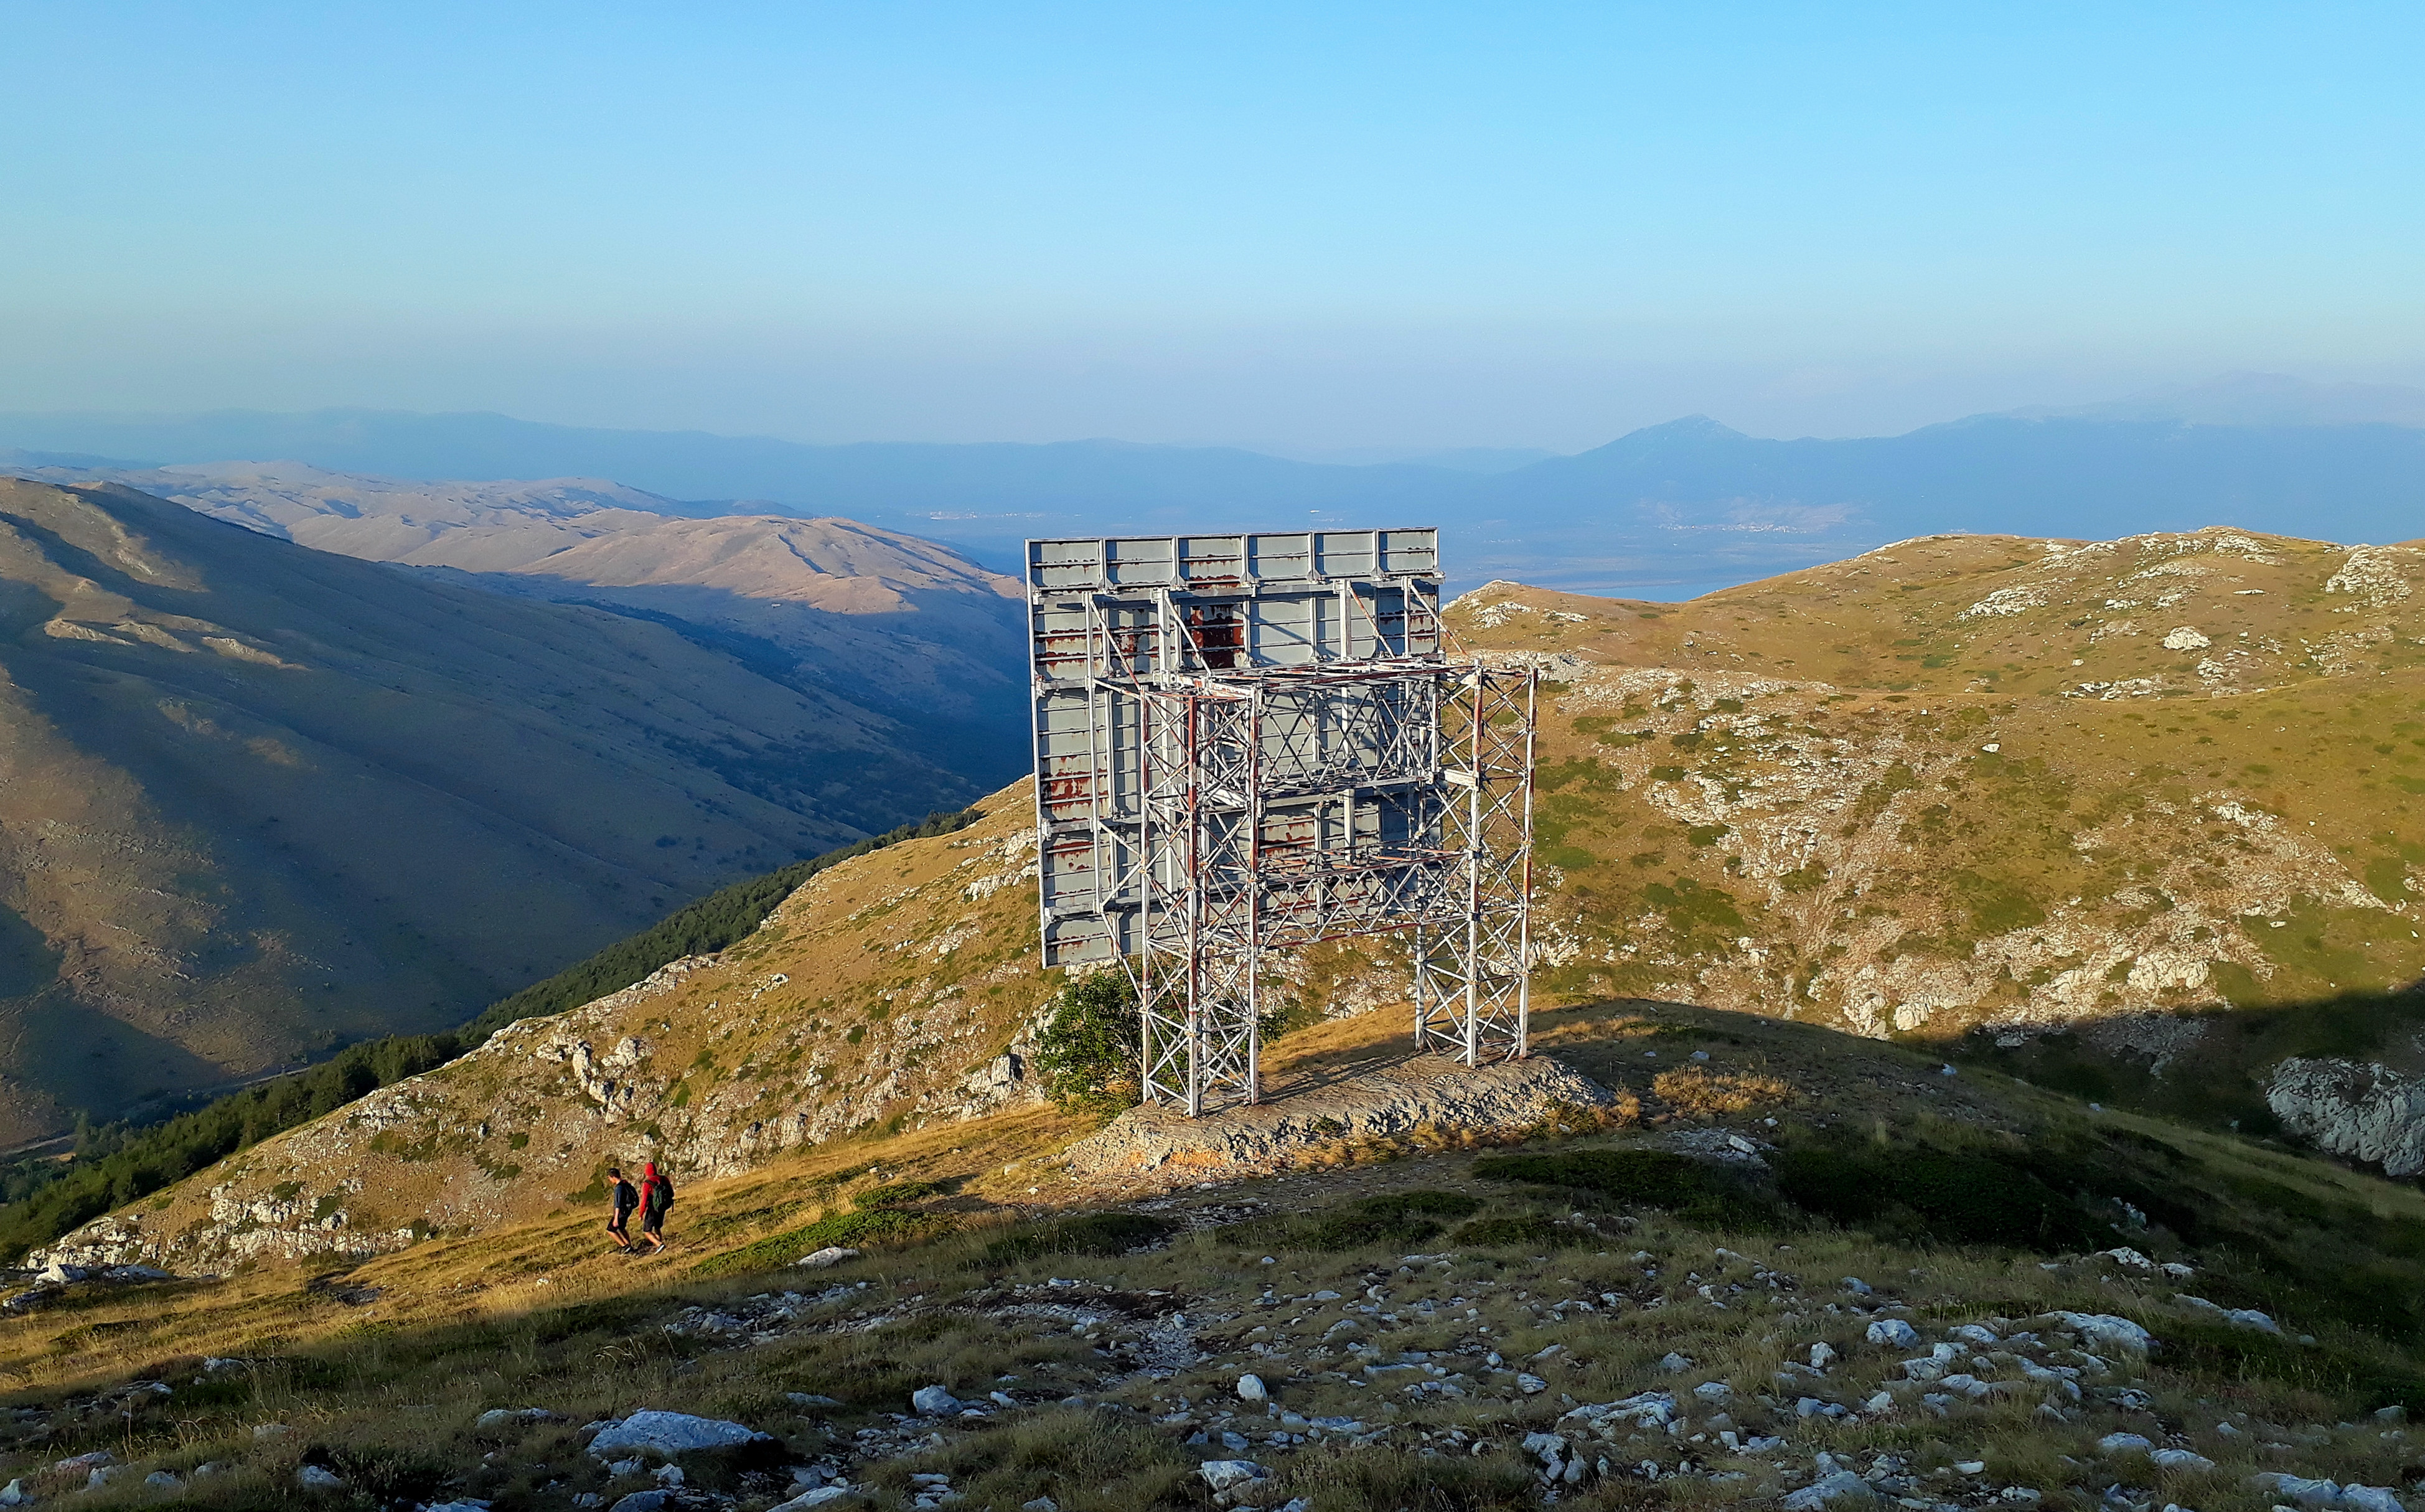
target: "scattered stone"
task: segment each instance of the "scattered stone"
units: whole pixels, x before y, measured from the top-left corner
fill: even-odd
[[[1051,1496],[1040,1496],[1021,1504],[1020,1512],[1061,1512],[1056,1503]]]
[[[115,1455],[107,1451],[94,1451],[55,1462],[54,1472],[72,1473],[115,1464]]]
[[[2127,1432],[2116,1432],[2107,1435],[2098,1440],[2097,1446],[2100,1452],[2110,1455],[2131,1453],[2148,1454],[2155,1447],[2151,1441],[2142,1435]]]
[[[24,1488],[22,1478],[12,1478],[5,1488],[0,1488],[0,1505],[16,1506],[31,1504],[37,1498]]]
[[[2176,1294],[2173,1300],[2176,1303],[2217,1317],[2233,1325],[2276,1334],[2283,1332],[2278,1324],[2269,1314],[2255,1309],[2225,1309],[2202,1296]]]
[[[1727,1382],[1713,1380],[1701,1383],[1694,1388],[1693,1394],[1699,1399],[1712,1403],[1723,1403],[1732,1396],[1732,1388]]]
[[[542,1423],[555,1420],[556,1414],[541,1407],[527,1407],[520,1409],[493,1408],[483,1412],[474,1420],[474,1427],[480,1431],[493,1431],[526,1423]]]
[[[786,1393],[786,1399],[795,1406],[807,1407],[839,1407],[843,1405],[840,1400],[823,1394],[794,1391]]]
[[[2092,1343],[2144,1355],[2156,1342],[2145,1328],[2131,1320],[2110,1314],[2089,1314],[2068,1311],[2056,1311],[2046,1314],[2073,1328]]]
[[[2404,1504],[2390,1488],[2353,1484],[2340,1488],[2339,1505],[2345,1512],[2406,1512]]]
[[[834,1246],[828,1246],[804,1256],[795,1263],[795,1267],[816,1269],[829,1268],[848,1261],[862,1257],[861,1249]]]
[[[150,1472],[142,1483],[147,1489],[158,1491],[171,1491],[184,1489],[185,1482],[173,1472],[162,1470]]]
[[[603,1459],[618,1452],[642,1451],[667,1457],[693,1451],[731,1446],[761,1440],[769,1437],[737,1423],[662,1410],[640,1410],[601,1431],[589,1443],[587,1453]]]
[[[1839,1358],[1835,1349],[1828,1343],[1822,1342],[1811,1344],[1808,1353],[1808,1359],[1812,1368],[1823,1371]]]
[[[768,1512],[807,1512],[811,1509],[825,1506],[862,1494],[848,1484],[837,1484],[812,1488],[772,1508]]]
[[[1662,1358],[1658,1364],[1661,1370],[1671,1373],[1680,1373],[1691,1369],[1694,1362],[1687,1357],[1678,1352],[1671,1352]]]
[[[1216,1494],[1230,1491],[1245,1484],[1268,1477],[1270,1471],[1257,1462],[1242,1459],[1207,1460],[1197,1467],[1197,1473]]]
[[[2212,1471],[2215,1467],[2215,1462],[2191,1450],[2176,1448],[2155,1449],[2149,1456],[2153,1464],[2162,1469],[2194,1472]]]
[[[1518,1373],[1517,1376],[1517,1384],[1520,1392],[1529,1395],[1537,1394],[1547,1390],[1549,1384],[1543,1377],[1528,1373]]]
[[[1840,1283],[1843,1289],[1856,1295],[1870,1295],[1873,1289],[1864,1280],[1855,1277],[1845,1277]]]
[[[272,1423],[257,1424],[251,1430],[256,1440],[265,1440],[281,1437],[291,1431],[288,1424]]]
[[[1270,1400],[1270,1392],[1265,1383],[1259,1375],[1250,1373],[1240,1375],[1235,1386],[1236,1394],[1243,1401],[1259,1403]]]
[[[912,1393],[911,1404],[914,1412],[919,1415],[931,1417],[954,1414],[961,1409],[961,1404],[947,1389],[938,1384],[921,1388]]]
[[[1915,1348],[1919,1342],[1918,1332],[1908,1322],[1899,1319],[1882,1319],[1870,1324],[1865,1333],[1869,1343],[1897,1348]]]
[[[2099,1252],[2103,1258],[2109,1259],[2124,1268],[2151,1273],[2156,1269],[2155,1263],[2147,1256],[2134,1248],[2124,1247]]]
[[[2250,1485],[2260,1490],[2268,1491],[2295,1506],[2321,1511],[2336,1506],[2341,1499],[2342,1489],[2337,1483],[2327,1479],[2312,1479],[2284,1472],[2261,1472],[2251,1477]]]
[[[342,1489],[345,1484],[343,1479],[322,1466],[306,1464],[297,1470],[297,1483],[304,1489],[313,1491],[329,1491]]]
[[[1858,1474],[1849,1470],[1839,1470],[1807,1487],[1785,1496],[1782,1504],[1787,1512],[1816,1512],[1820,1508],[1836,1504],[1859,1505],[1872,1504],[1877,1500],[1877,1491]]]

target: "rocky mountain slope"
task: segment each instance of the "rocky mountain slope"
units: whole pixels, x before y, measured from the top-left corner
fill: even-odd
[[[0,1359],[15,1386],[0,1428],[0,1471],[28,1494],[101,1507],[406,1504],[804,1512],[814,1506],[1285,1509],[1761,1507],[2152,1512],[2162,1505],[2398,1512],[2425,1484],[2408,1409],[2425,1406],[2417,1295],[2425,1198],[2380,1180],[2165,1121],[2103,1114],[1997,1076],[1950,1078],[1910,1050],[1807,1025],[1677,1006],[1604,1004],[1542,1015],[1542,1058],[1603,1099],[1471,1150],[1452,1127],[1329,1141],[1272,1175],[1084,1186],[1061,1164],[1074,1123],[1030,1108],[781,1151],[742,1175],[685,1179],[666,1257],[631,1260],[610,1249],[593,1201],[422,1240],[397,1253],[175,1279],[134,1267],[12,1292]],[[1282,1075],[1335,1086],[1399,1036],[1370,1014],[1287,1036],[1273,1057]]]
[[[995,752],[1023,728],[1023,601],[1017,582],[935,542],[836,518],[809,519],[763,502],[692,504],[595,479],[484,482],[423,482],[332,472],[296,462],[216,462],[152,469],[59,467],[38,472],[51,480],[104,479],[140,489],[218,518],[320,550],[438,572],[491,590],[610,608],[664,622],[795,688],[829,692],[904,718],[904,739],[988,786],[1016,774]]]
[[[84,1229],[54,1251],[97,1263],[217,1267],[257,1255],[367,1254],[396,1247],[431,1230],[473,1231],[538,1216],[599,1182],[604,1165],[659,1157],[698,1177],[734,1174],[783,1152],[843,1137],[959,1118],[1036,1099],[1025,1063],[1036,1008],[1059,984],[1036,969],[1032,801],[1024,786],[986,800],[987,818],[955,835],[904,843],[825,871],[797,891],[748,939],[715,957],[688,958],[573,1012],[515,1023],[453,1064],[380,1090],[316,1123],[271,1138],[150,1204]]]
[[[1935,538],[1678,606],[1596,600],[1492,584],[1450,611],[1469,643],[1546,668],[1537,803],[1541,1002],[1667,1000],[1789,1019],[1868,1037],[1920,1039],[2027,1071],[2050,1046],[2176,1081],[2175,1103],[2208,1126],[2284,1127],[2330,1150],[2379,1162],[2381,1115],[2267,1100],[2274,1066],[2324,1048],[2372,1045],[2413,1076],[2414,1003],[2335,1018],[2306,1010],[2412,984],[2425,965],[2416,909],[2425,873],[2409,812],[2425,791],[2425,658],[2415,592],[2425,554],[2209,532],[2100,543]],[[412,1221],[475,1226],[537,1214],[587,1184],[602,1161],[656,1150],[690,1170],[732,1171],[782,1149],[963,1115],[1027,1093],[1018,1051],[1054,979],[1035,970],[1027,799],[1014,788],[972,830],[849,862],[804,888],[753,941],[558,1021],[528,1023],[473,1058],[263,1146],[162,1209],[79,1237],[74,1253],[155,1261],[399,1244]],[[1285,962],[1275,996],[1302,1022],[1403,1002],[1403,972],[1387,941],[1324,947]]]
[[[1935,539],[1687,606],[1617,603],[1494,585],[1453,609],[1469,639],[1548,669],[1541,780],[1547,962],[1531,1069],[1408,1065],[1386,947],[1309,952],[1273,987],[1298,1024],[1270,1047],[1273,1103],[1189,1126],[1142,1110],[1100,1132],[1036,1102],[1024,1052],[1053,974],[1036,972],[1029,796],[996,794],[976,826],[845,861],[801,887],[755,935],[297,1128],[52,1248],[53,1277],[9,1297],[0,1364],[23,1384],[0,1430],[0,1467],[31,1492],[249,1507],[299,1497],[550,1507],[1054,1506],[1083,1512],[1160,1504],[1280,1508],[1762,1506],[2151,1512],[2161,1505],[2393,1512],[2425,1492],[2406,1410],[2425,1409],[2425,1202],[2413,1188],[2224,1128],[2126,1114],[1940,1056],[1950,1040],[2045,1044],[2103,1034],[2150,1065],[2249,1070],[2216,1041],[2321,1017],[2348,1040],[2347,987],[2414,974],[2404,801],[2415,792],[2414,553],[2204,532],[2105,544]],[[2290,1056],[2270,1071],[2283,1123],[2345,1159],[2402,1163],[2425,1145],[2380,1118],[2313,1131],[2298,1111],[2416,1097],[2414,1078]],[[599,1234],[602,1165],[654,1157],[681,1175],[672,1256],[628,1261]]]
[[[76,1107],[109,1112],[143,1096],[252,1076],[369,1034],[439,1028],[717,885],[964,799],[965,780],[903,749],[896,722],[841,699],[771,683],[733,658],[633,618],[468,590],[271,539],[119,486],[68,488],[0,481],[0,1140],[56,1130]]]
[[[2425,888],[2425,552],[2412,546],[2357,548],[2215,529],[2102,542],[1934,537],[1673,606],[1491,586],[1460,601],[1450,617],[1469,640],[1547,669],[1537,794],[1549,982],[1560,991],[1676,998],[1830,1023],[1866,1036],[1950,1035],[1983,1026],[2012,1041],[2067,1026],[2162,1061],[2217,1028],[2202,1010],[2300,1004],[2415,983],[2425,964],[2417,914]]]

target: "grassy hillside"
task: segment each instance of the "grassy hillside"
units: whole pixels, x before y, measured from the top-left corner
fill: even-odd
[[[966,799],[961,780],[898,748],[892,722],[848,704],[775,684],[655,625],[421,582],[390,570],[305,551],[120,488],[72,490],[0,479],[0,1141],[64,1128],[72,1109],[110,1112],[151,1094],[222,1085],[313,1059],[365,1037],[448,1028],[500,996],[650,923],[676,901]]]
[[[361,1505],[477,1495],[505,1509],[589,1506],[658,1483],[584,1454],[581,1425],[654,1407],[734,1419],[771,1437],[747,1450],[683,1456],[688,1486],[749,1512],[836,1478],[878,1508],[921,1505],[939,1475],[973,1507],[1015,1508],[1040,1495],[1073,1512],[1211,1505],[1198,1461],[1249,1458],[1269,1470],[1265,1506],[1304,1495],[1317,1512],[1542,1505],[1545,1434],[1557,1434],[1560,1504],[1598,1508],[1758,1504],[1841,1472],[1924,1505],[2266,1507],[2256,1472],[2399,1487],[2419,1473],[2408,1437],[2369,1414],[2425,1400],[2414,1297],[2425,1280],[2425,1202],[2415,1191],[2157,1119],[2086,1116],[2079,1104],[1995,1076],[1948,1078],[1910,1052],[1807,1026],[1694,1009],[1612,1004],[1543,1015],[1543,1042],[1635,1100],[1614,1127],[1478,1153],[1411,1138],[1322,1169],[1156,1200],[1116,1222],[1080,1216],[1048,1153],[1078,1130],[1040,1110],[833,1142],[684,1190],[670,1257],[640,1262],[606,1253],[594,1209],[566,1207],[351,1265],[252,1266],[226,1279],[79,1289],[0,1322],[0,1365],[15,1382],[0,1467],[46,1495],[84,1480],[48,1466],[99,1448],[131,1468],[80,1505],[150,1505],[144,1474],[174,1474],[194,1506]],[[1292,1035],[1275,1052],[1283,1074],[1351,1069],[1398,1029],[1368,1015]],[[822,1273],[783,1269],[811,1233],[875,1210],[905,1216],[859,1260]],[[905,1420],[913,1389],[939,1383],[983,1415]],[[1761,1151],[1759,1165],[1678,1155],[1731,1132]],[[318,1465],[345,1483],[329,1493],[297,1489],[298,1468]],[[2129,1348],[2107,1318],[2144,1327],[2153,1350]],[[1267,1384],[1270,1407],[1239,1399],[1245,1372]],[[2221,1314],[2260,1309],[2272,1329]]]
[[[2186,1054],[2216,1030],[2203,1008],[2275,1009],[2407,988],[2425,969],[2417,911],[2425,881],[2425,554],[2212,531],[2085,544],[1975,537],[1934,538],[1673,606],[1594,599],[1494,585],[1463,599],[1450,617],[1475,644],[1534,653],[1549,670],[1537,787],[1552,990],[1677,998],[1837,1025],[1865,1035],[1944,1037],[1983,1025],[2013,1042],[2059,1027],[2144,1064]]]
[[[634,985],[675,960],[715,953],[748,937],[788,895],[813,876],[834,865],[901,842],[952,833],[981,816],[971,809],[956,814],[939,814],[719,891],[675,911],[657,924],[491,1005],[461,1028],[432,1035],[391,1036],[349,1047],[318,1067],[254,1085],[153,1126],[81,1129],[72,1157],[27,1156],[8,1172],[8,1198],[0,1210],[0,1256],[13,1261],[115,1207],[126,1206],[274,1135],[331,1113],[384,1086],[430,1070],[481,1045],[491,1034],[523,1019],[559,1013]]]

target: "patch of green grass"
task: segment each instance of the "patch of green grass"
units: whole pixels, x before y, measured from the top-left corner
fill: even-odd
[[[1446,1221],[1469,1217],[1485,1206],[1481,1199],[1462,1193],[1421,1190],[1373,1196],[1301,1218],[1266,1219],[1234,1226],[1229,1236],[1236,1242],[1335,1253],[1372,1247],[1403,1248],[1428,1241],[1442,1233]]]
[[[982,1264],[999,1265],[1058,1255],[1112,1257],[1160,1242],[1177,1231],[1176,1223],[1149,1214],[1120,1212],[1104,1212],[1065,1218],[1017,1232],[988,1244],[981,1254]]]
[[[853,1207],[862,1212],[902,1208],[942,1193],[945,1189],[941,1183],[930,1181],[909,1181],[880,1185],[856,1195],[853,1198]]]
[[[1601,1237],[1588,1229],[1560,1223],[1543,1214],[1503,1214],[1475,1219],[1450,1234],[1455,1244],[1468,1247],[1539,1250],[1598,1243]]]
[[[899,1247],[934,1239],[951,1231],[956,1224],[949,1215],[882,1208],[833,1215],[703,1261],[693,1267],[694,1274],[710,1277],[790,1266],[805,1256],[826,1247]]]

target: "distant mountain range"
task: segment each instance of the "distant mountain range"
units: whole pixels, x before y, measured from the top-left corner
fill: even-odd
[[[900,719],[899,742],[988,787],[1024,770],[1024,602],[1016,579],[987,571],[945,545],[845,520],[763,513],[697,514],[698,507],[598,478],[429,483],[341,473],[302,463],[220,463],[153,468],[55,466],[22,470],[46,482],[114,481],[313,549],[395,564],[492,591],[588,605],[655,621],[800,691],[829,693]]]
[[[1635,431],[1596,450],[1494,471],[1402,461],[1363,465],[1292,460],[1232,448],[1160,446],[1117,442],[812,445],[765,438],[568,427],[490,415],[330,410],[291,415],[238,411],[179,417],[4,414],[0,468],[286,458],[330,470],[412,479],[603,479],[657,495],[656,514],[830,514],[951,543],[1001,570],[1017,570],[1020,538],[1039,535],[1430,523],[1445,527],[1452,571],[1466,584],[1498,576],[1579,590],[1675,599],[1845,555],[1894,539],[1949,530],[2090,537],[2218,523],[2358,541],[2407,539],[2425,509],[2425,392],[2375,385],[2317,385],[2245,373],[2102,405],[1978,416],[1886,438],[1765,440],[1696,416]]]

